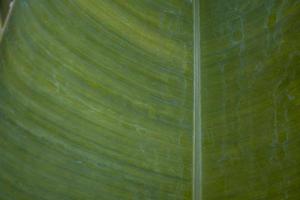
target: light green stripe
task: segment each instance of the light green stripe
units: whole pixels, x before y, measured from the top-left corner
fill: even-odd
[[[194,0],[193,6],[194,16],[193,23],[194,21],[194,112],[193,110],[194,118],[193,122],[194,126],[193,130],[194,132],[194,137],[193,162],[193,196],[194,200],[201,200],[201,173],[202,175],[201,168],[202,163],[201,156],[201,84],[200,86],[201,78],[201,74],[200,51],[200,12],[199,14],[200,9],[199,0]]]

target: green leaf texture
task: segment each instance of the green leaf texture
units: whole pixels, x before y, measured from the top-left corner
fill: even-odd
[[[300,200],[300,0],[44,0],[16,0],[12,15],[0,45],[0,200],[193,200]]]
[[[202,111],[202,176],[201,183],[203,200],[300,200],[300,34],[300,2],[295,0],[225,0],[200,0],[201,55]]]
[[[192,146],[193,52],[193,31],[192,2],[176,0],[169,1],[109,0],[16,0],[12,17],[1,44],[0,61],[0,200],[39,200],[43,199],[54,200],[80,200],[171,199],[191,199],[192,187]]]

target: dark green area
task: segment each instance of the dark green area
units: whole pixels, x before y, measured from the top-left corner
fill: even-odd
[[[0,29],[2,25],[3,24],[6,17],[8,13],[9,9],[9,5],[12,0],[0,0]]]
[[[242,0],[200,0],[201,40],[202,118],[203,122],[202,143],[202,186],[203,200],[300,200],[300,34],[300,2],[295,0],[254,0],[250,1]]]

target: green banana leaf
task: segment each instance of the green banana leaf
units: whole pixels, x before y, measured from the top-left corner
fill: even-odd
[[[202,177],[201,181],[203,200],[215,199],[242,200],[295,200],[300,199],[300,33],[300,2],[295,0],[254,0],[250,1],[238,0],[216,1],[200,0],[201,56],[201,64],[202,130]]]
[[[1,7],[2,21],[9,19],[5,27],[0,46],[0,200],[147,200],[220,200],[299,200],[300,193],[300,2],[296,0],[214,0],[14,0],[11,15]]]
[[[74,1],[58,0],[17,0],[14,5],[13,12],[3,38],[0,50],[0,153],[0,199],[15,199],[19,200],[50,199],[56,200],[75,199],[83,200],[88,199],[191,199],[192,191],[192,146],[193,52],[193,20],[191,2],[179,1],[144,1],[78,0]]]

